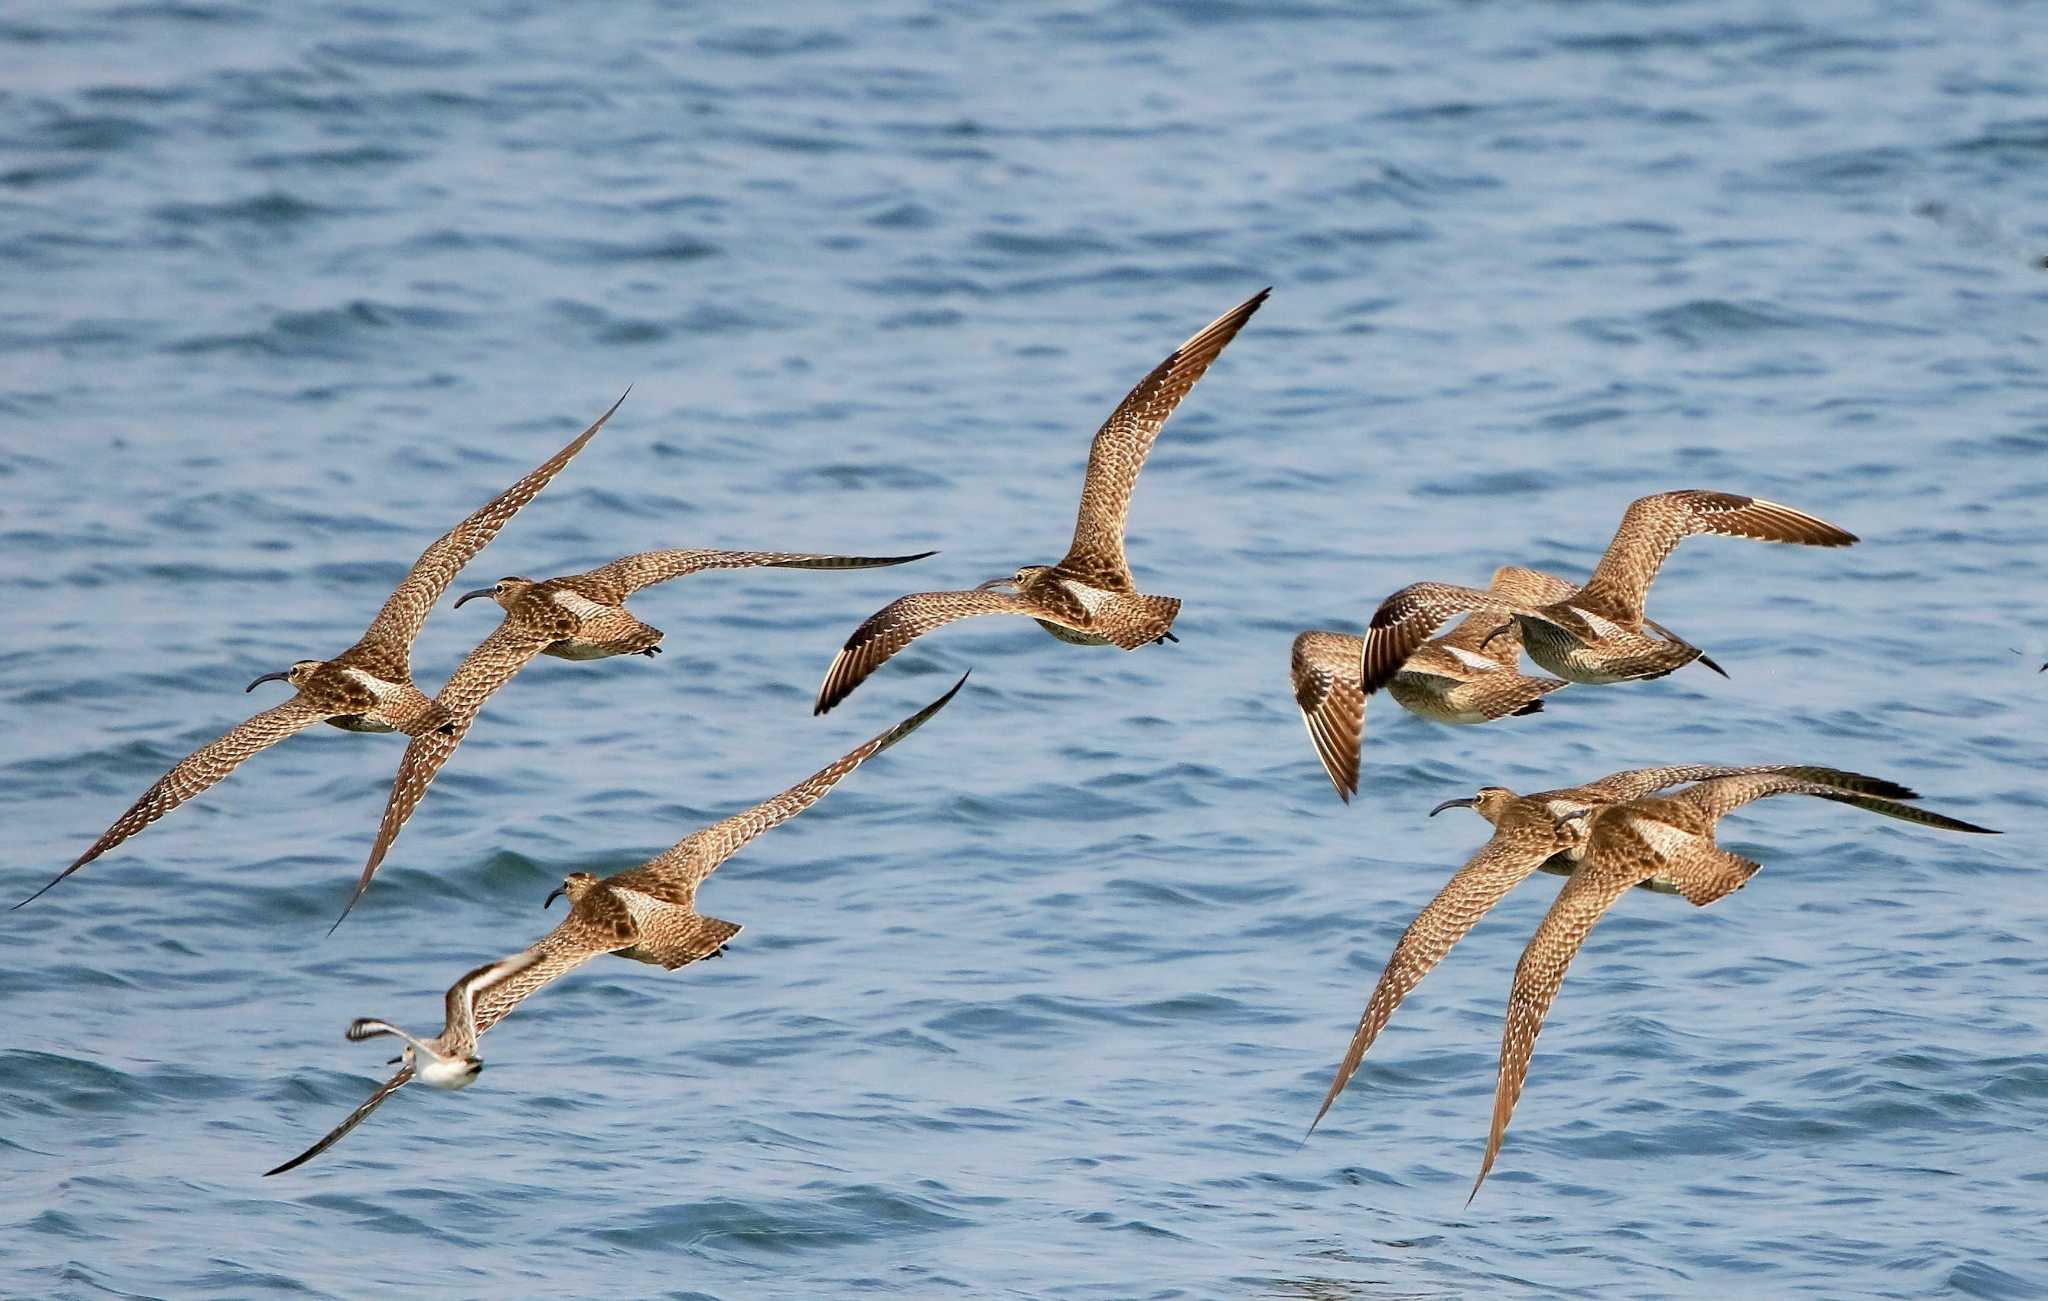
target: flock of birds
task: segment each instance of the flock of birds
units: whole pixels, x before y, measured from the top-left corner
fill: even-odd
[[[1357,793],[1366,698],[1384,687],[1403,708],[1438,723],[1473,724],[1542,711],[1547,696],[1569,685],[1657,679],[1694,662],[1727,675],[1698,648],[1644,614],[1645,595],[1663,561],[1684,538],[1702,533],[1819,547],[1849,546],[1855,536],[1792,507],[1729,493],[1683,489],[1632,502],[1605,554],[1583,584],[1509,564],[1483,589],[1418,581],[1384,599],[1362,637],[1307,630],[1292,645],[1293,690],[1318,757],[1343,800]],[[366,864],[335,925],[362,896],[438,772],[464,739],[487,699],[538,654],[578,660],[659,653],[663,634],[625,608],[640,588],[708,570],[748,567],[848,569],[901,565],[935,553],[877,556],[685,549],[633,554],[588,572],[539,581],[507,576],[454,602],[490,597],[505,616],[431,698],[412,682],[410,651],[429,614],[464,566],[594,438],[625,397],[563,449],[429,546],[354,645],[329,660],[303,660],[248,684],[284,680],[295,693],[182,759],[29,902],[219,781],[255,754],[318,722],[352,731],[405,733],[409,738]],[[1324,1119],[1401,1000],[1511,888],[1538,870],[1569,877],[1523,953],[1514,975],[1501,1051],[1492,1125],[1474,1196],[1495,1161],[1541,1026],[1571,961],[1605,911],[1635,886],[1677,894],[1702,907],[1742,887],[1760,865],[1715,845],[1718,819],[1759,798],[1804,794],[1937,829],[1987,834],[1987,829],[1914,806],[1915,792],[1889,781],[1824,767],[1678,765],[1617,773],[1587,784],[1524,796],[1492,785],[1435,808],[1471,807],[1495,829],[1399,939],[1308,1132]],[[346,1039],[399,1038],[398,1070],[317,1144],[266,1173],[282,1174],[324,1153],[408,1082],[463,1089],[481,1074],[478,1039],[536,991],[604,953],[672,969],[722,954],[742,926],[697,912],[696,893],[711,872],[755,837],[808,808],[863,762],[917,730],[959,693],[966,675],[941,697],[777,796],[690,834],[654,860],[604,878],[572,872],[546,902],[567,898],[568,916],[523,950],[470,971],[447,990],[442,1031],[424,1038],[378,1018],[355,1020]],[[1180,600],[1138,592],[1123,549],[1132,490],[1152,444],[1175,407],[1267,299],[1263,290],[1190,337],[1131,391],[1094,436],[1072,543],[1059,563],[1026,565],[969,590],[912,593],[889,604],[855,629],[826,672],[814,709],[823,715],[915,637],[962,618],[1001,613],[1027,615],[1060,641],[1132,649],[1171,641]],[[1554,678],[1520,673],[1523,651]]]

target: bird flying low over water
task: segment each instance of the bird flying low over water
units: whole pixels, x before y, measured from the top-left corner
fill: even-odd
[[[537,963],[542,956],[537,950],[528,950],[475,969],[456,982],[445,994],[444,1032],[432,1039],[423,1040],[383,1020],[361,1017],[347,1028],[343,1036],[353,1043],[384,1035],[401,1038],[407,1044],[400,1055],[386,1064],[405,1066],[407,1075],[433,1087],[456,1091],[473,1083],[484,1065],[475,1052],[478,1033],[474,1006],[479,995]]]
[[[580,661],[629,654],[655,655],[664,634],[628,613],[624,601],[642,588],[708,570],[765,567],[804,569],[854,569],[899,565],[936,553],[878,557],[783,552],[680,549],[633,554],[588,572],[536,582],[518,577],[503,578],[491,587],[464,594],[455,605],[486,596],[506,610],[501,625],[464,659],[435,698],[449,722],[443,728],[414,738],[405,751],[370,856],[335,926],[362,896],[431,781],[463,739],[486,699],[539,654]]]
[[[1485,610],[1515,621],[1531,659],[1569,683],[1606,683],[1662,677],[1695,660],[1722,672],[1702,651],[1644,616],[1644,597],[1663,562],[1683,538],[1706,533],[1809,546],[1838,547],[1856,543],[1856,536],[1794,508],[1750,497],[1706,490],[1680,490],[1641,498],[1630,504],[1614,537],[1586,584],[1568,596],[1539,602],[1517,601],[1475,589],[1431,582],[1415,583],[1392,594],[1376,609],[1364,640],[1360,678],[1367,696],[1388,684],[1419,645],[1454,614]]]
[[[1363,1057],[1405,997],[1494,906],[1535,871],[1569,875],[1579,866],[1567,853],[1574,840],[1561,818],[1652,795],[1675,785],[1735,778],[1762,778],[1799,784],[1800,791],[1947,830],[1981,832],[1983,828],[1897,802],[1918,799],[1916,792],[1890,781],[1830,768],[1794,765],[1748,766],[1672,765],[1617,772],[1587,784],[1521,796],[1503,787],[1483,787],[1475,796],[1445,801],[1431,810],[1430,817],[1454,807],[1471,808],[1495,828],[1492,835],[1422,910],[1398,940],[1310,1128],[1312,1134],[1360,1066]],[[1678,892],[1678,884],[1655,873],[1638,884],[1657,892]]]
[[[1943,830],[1995,834],[1989,829],[1789,772],[1716,777],[1667,796],[1642,798],[1564,815],[1559,828],[1572,841],[1567,853],[1576,865],[1531,939],[1516,968],[1502,1040],[1494,1110],[1485,1155],[1471,1195],[1475,1195],[1493,1165],[1525,1079],[1537,1035],[1569,965],[1595,924],[1629,889],[1653,881],[1665,882],[1695,906],[1706,906],[1744,886],[1761,864],[1718,848],[1713,839],[1718,819],[1755,800],[1782,795],[1809,795]]]
[[[459,1060],[443,1068],[451,1076],[467,1068],[462,1059],[475,1060],[475,1040],[539,990],[596,957],[608,953],[671,970],[719,954],[740,931],[741,925],[701,914],[695,908],[697,889],[718,866],[757,836],[806,810],[864,761],[908,736],[950,702],[967,680],[965,674],[943,696],[781,794],[688,835],[663,854],[636,867],[600,879],[583,871],[570,874],[545,902],[567,897],[570,915],[521,954],[467,975],[449,995],[450,1027],[430,1052],[437,1065],[452,1056]],[[410,1050],[402,1068],[334,1129],[300,1155],[265,1173],[276,1176],[306,1163],[337,1143],[396,1091],[415,1078],[417,1055]],[[473,1033],[461,1041],[448,1038],[456,1030],[457,992],[465,982],[475,982]],[[356,1022],[348,1032],[352,1039],[383,1032],[402,1033],[382,1022]],[[514,963],[500,975],[487,974]]]
[[[1518,673],[1521,639],[1517,627],[1490,613],[1472,613],[1449,633],[1425,642],[1409,655],[1387,688],[1400,706],[1421,717],[1450,724],[1474,724],[1541,711],[1544,695],[1568,685],[1562,681]],[[1365,699],[1359,674],[1365,639],[1341,633],[1315,630],[1299,633],[1292,647],[1291,675],[1295,696],[1316,751],[1340,797],[1347,802],[1357,792]],[[1510,566],[1497,569],[1488,591],[1502,600],[1538,604],[1562,599],[1578,590],[1569,583],[1539,571]]]
[[[1139,594],[1124,553],[1125,533],[1132,491],[1154,440],[1178,404],[1266,299],[1271,289],[1261,291],[1196,333],[1165,359],[1128,394],[1094,436],[1073,538],[1067,554],[1055,565],[1028,565],[969,591],[929,592],[903,596],[863,622],[838,652],[818,692],[814,713],[824,714],[849,695],[869,674],[919,635],[966,617],[1000,613],[1028,615],[1059,640],[1082,645],[1113,645],[1126,651],[1168,639],[1180,605],[1178,598]]]
[[[532,500],[600,430],[624,400],[624,396],[563,449],[426,548],[357,643],[328,661],[305,660],[255,679],[246,690],[270,680],[284,680],[297,690],[292,699],[254,716],[185,758],[138,799],[82,856],[23,903],[28,902],[173,809],[217,783],[253,755],[320,721],[359,733],[401,731],[414,738],[450,731],[450,715],[414,685],[409,671],[412,645],[437,600],[464,565],[487,545],[520,508]]]

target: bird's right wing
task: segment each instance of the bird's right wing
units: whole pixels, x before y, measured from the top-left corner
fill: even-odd
[[[920,635],[960,619],[987,614],[1018,614],[1075,629],[1086,628],[1085,616],[1014,593],[976,590],[911,594],[890,603],[859,626],[837,654],[823,680],[813,711],[823,715],[843,700],[879,666]]]
[[[85,853],[35,893],[14,906],[18,908],[188,800],[222,780],[247,758],[332,715],[308,702],[304,696],[296,696],[239,724],[227,733],[187,756],[147,790]]]
[[[1362,732],[1367,703],[1355,677],[1363,647],[1362,638],[1339,633],[1311,630],[1297,635],[1291,650],[1291,680],[1295,698],[1317,754],[1338,794],[1347,804],[1358,789]]]
[[[731,855],[760,834],[792,818],[814,804],[863,762],[908,736],[948,704],[968,679],[965,673],[950,689],[931,703],[785,791],[753,807],[690,834],[665,853],[642,866],[607,878],[607,885],[636,891],[686,908],[693,906],[697,885]]]
[[[875,557],[809,553],[699,549],[676,549],[640,553],[620,558],[582,576],[618,591],[614,603],[647,586],[709,570],[766,567],[805,569],[857,569],[898,565],[929,557],[933,551],[900,556]]]
[[[1532,826],[1520,834],[1499,832],[1449,880],[1412,922],[1400,938],[1366,1006],[1343,1059],[1308,1132],[1312,1133],[1359,1067],[1366,1052],[1407,994],[1505,895],[1534,872],[1563,842],[1555,837],[1540,834],[1541,826]]]
[[[411,1065],[405,1065],[392,1077],[379,1087],[342,1122],[317,1142],[297,1156],[265,1172],[265,1177],[281,1174],[294,1169],[314,1159],[338,1142],[360,1124],[390,1096],[414,1078],[415,1071]]]
[[[1764,772],[1706,780],[1664,798],[1686,805],[1714,821],[1755,800],[1787,794],[1806,795],[1841,803],[1885,816],[1943,830],[1980,834],[2000,834],[1990,829],[1875,795],[1820,782],[1788,772]]]
[[[393,843],[438,772],[459,745],[486,700],[549,644],[548,637],[508,618],[467,656],[435,699],[449,714],[448,730],[429,731],[413,738],[406,748],[389,795],[374,845],[356,886],[335,924],[337,928],[366,890]]]
[[[434,605],[461,569],[496,536],[505,524],[552,480],[604,425],[626,398],[624,393],[612,407],[559,452],[427,547],[388,599],[359,642],[336,661],[380,672],[379,676],[401,680],[409,676],[410,648]]]
[[[1762,765],[1730,766],[1693,764],[1660,766],[1618,772],[1582,786],[1546,794],[1553,796],[1579,795],[1591,800],[1619,802],[1643,798],[1675,785],[1729,777],[1781,776],[1835,788],[1843,791],[1894,800],[1918,799],[1917,793],[1894,782],[1846,771],[1807,765]]]
[[[1075,530],[1069,551],[1057,567],[1111,590],[1128,590],[1129,575],[1123,542],[1133,488],[1151,447],[1164,423],[1214,360],[1268,297],[1270,289],[1259,292],[1191,336],[1135,386],[1099,429],[1092,443]]]
[[[1628,620],[1641,621],[1646,592],[1670,552],[1687,536],[1709,533],[1763,541],[1827,547],[1849,546],[1858,540],[1855,535],[1789,506],[1735,494],[1693,489],[1651,495],[1630,504],[1611,543],[1580,594],[1587,604]]]

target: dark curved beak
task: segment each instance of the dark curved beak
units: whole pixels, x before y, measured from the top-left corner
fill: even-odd
[[[256,686],[269,681],[287,680],[290,675],[286,672],[272,672],[261,676],[252,681],[245,689],[245,694],[253,691]]]
[[[400,1064],[403,1060],[403,1055],[387,1060],[387,1065],[395,1065]]]
[[[490,597],[495,594],[495,587],[471,591],[464,594],[455,601],[454,607],[459,608],[465,603],[473,599]]]
[[[550,894],[544,902],[543,906],[544,910],[548,909],[556,899],[562,895],[563,891],[558,888]]]
[[[1457,807],[1475,807],[1477,802],[1476,798],[1467,797],[1456,799],[1448,800],[1440,804],[1431,810],[1428,816],[1433,817],[1447,809]]]
[[[989,580],[977,585],[975,591],[987,591],[1010,587],[1014,587],[1014,578],[1005,576]]]

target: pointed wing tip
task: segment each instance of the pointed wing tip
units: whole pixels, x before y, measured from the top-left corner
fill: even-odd
[[[942,707],[953,699],[964,686],[971,675],[971,668],[962,674],[952,687],[934,702],[932,708]]]

